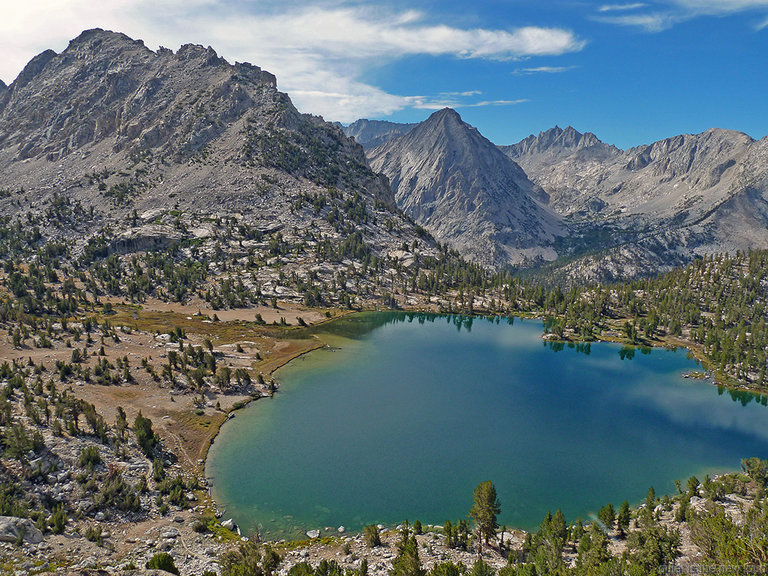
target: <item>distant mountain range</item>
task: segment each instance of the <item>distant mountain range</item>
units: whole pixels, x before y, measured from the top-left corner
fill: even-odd
[[[213,234],[211,222],[233,217],[268,234],[278,231],[296,245],[330,240],[333,247],[358,234],[377,256],[417,260],[403,248],[420,244],[427,252],[439,249],[421,227],[476,262],[498,268],[517,265],[559,281],[612,280],[657,272],[705,254],[768,247],[768,138],[757,141],[739,132],[715,129],[696,135],[682,135],[625,151],[601,142],[594,134],[556,127],[509,146],[496,147],[451,109],[440,110],[418,125],[362,120],[343,128],[297,111],[288,96],[278,91],[274,75],[248,63],[228,64],[213,49],[195,45],[154,51],[122,34],[97,29],[84,32],[59,55],[50,49],[33,58],[10,86],[0,83],[0,216],[35,223],[45,239],[62,239],[81,251],[99,235],[109,235],[107,250],[120,253],[156,248]],[[192,222],[181,225],[180,213]]]
[[[453,210],[424,211],[450,190],[450,196],[474,198],[480,190],[497,191],[505,186],[521,189],[541,208],[533,212],[525,202],[494,206],[486,220],[489,227],[501,220],[524,220],[527,234],[491,240],[496,249],[487,251],[496,266],[504,252],[511,263],[518,263],[522,254],[556,261],[545,269],[556,279],[611,280],[656,272],[705,254],[768,247],[768,138],[757,141],[740,132],[712,129],[698,135],[682,135],[625,151],[600,141],[594,134],[556,127],[512,145],[497,147],[522,170],[515,171],[495,160],[482,163],[479,157],[495,157],[483,137],[470,138],[443,131],[419,129],[432,126],[446,111],[440,111],[401,137],[391,128],[388,142],[366,152],[374,168],[389,176],[399,206],[441,238],[454,244],[468,256],[488,262],[470,248],[448,233],[462,217],[462,207],[455,202]],[[483,229],[483,212],[476,212],[471,223],[475,229]],[[530,267],[542,264],[534,259],[527,262]],[[457,172],[467,177],[462,180],[455,177]]]
[[[419,124],[396,123],[387,121],[360,119],[347,126],[343,127],[344,132],[348,137],[352,137],[366,150],[380,145],[395,137],[403,135]]]

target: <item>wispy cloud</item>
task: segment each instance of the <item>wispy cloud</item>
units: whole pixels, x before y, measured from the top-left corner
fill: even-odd
[[[282,2],[233,2],[226,0],[113,0],[96,3],[91,0],[26,0],[23,6],[4,12],[0,27],[0,50],[5,54],[0,64],[0,77],[10,81],[33,55],[49,47],[60,50],[83,29],[96,26],[121,31],[135,38],[142,38],[152,48],[162,45],[173,47],[190,42],[211,45],[228,60],[249,61],[277,74],[281,89],[289,92],[300,109],[340,121],[384,115],[415,104],[411,96],[391,94],[363,80],[369,72],[384,63],[411,56],[451,57],[461,59],[509,60],[578,52],[586,43],[571,31],[563,28],[527,26],[501,29],[485,28],[463,28],[442,22],[438,16],[414,10],[396,11],[342,0],[320,5],[306,0],[290,3],[290,11]]]
[[[566,72],[577,68],[577,66],[572,65],[570,66],[545,66],[525,68],[516,69],[512,74],[519,75],[546,74],[554,74]]]
[[[674,25],[678,20],[673,14],[667,13],[651,13],[647,14],[628,14],[613,16],[605,16],[597,17],[596,20],[606,23],[634,27],[642,28],[650,32],[659,32],[668,29]]]
[[[521,104],[526,103],[531,101],[528,99],[517,99],[513,100],[497,100],[483,101],[475,103],[463,104],[458,107],[476,107],[499,106],[508,106]]]
[[[474,108],[494,106],[511,106],[529,102],[529,99],[518,99],[508,100],[504,99],[494,100],[469,101],[458,98],[450,98],[452,97],[432,99],[422,96],[411,96],[407,98],[410,106],[416,109],[431,110],[439,110],[447,107],[452,108]],[[482,94],[478,91],[473,91],[474,94]],[[462,94],[457,94],[457,96],[462,96]]]
[[[598,12],[605,12],[628,11],[635,10],[647,7],[649,4],[641,3],[630,3],[628,4],[612,4],[600,6],[598,9]]]
[[[665,3],[660,2],[654,5],[645,3],[617,4],[603,5],[597,9],[597,14],[594,19],[605,23],[642,28],[650,32],[659,32],[670,28],[679,23],[703,16],[723,16],[743,12],[768,11],[768,0],[671,0]],[[759,30],[768,26],[768,19],[763,23],[755,28]],[[627,11],[633,11],[633,14],[620,14]],[[643,9],[652,9],[648,12]]]
[[[470,91],[454,92],[441,92],[440,95],[442,97],[470,97],[480,95],[483,93],[479,90],[468,90]]]
[[[758,23],[754,28],[758,31],[768,28],[768,17],[766,17],[766,19]]]
[[[689,11],[694,14],[700,14],[717,15],[757,9],[764,9],[768,8],[768,0],[673,0],[674,4]]]

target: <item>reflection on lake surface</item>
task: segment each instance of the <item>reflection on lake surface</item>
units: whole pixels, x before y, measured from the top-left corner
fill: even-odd
[[[652,484],[659,493],[674,491],[673,480],[737,468],[742,457],[767,455],[766,398],[719,390],[711,384],[682,376],[699,367],[684,350],[636,349],[610,344],[566,344],[541,341],[542,322],[503,318],[489,319],[385,312],[359,314],[308,331],[328,340],[331,346],[304,356],[280,371],[281,390],[273,400],[259,400],[225,425],[208,458],[207,473],[214,478],[214,496],[247,532],[258,525],[268,537],[295,537],[306,529],[343,526],[356,531],[369,522],[396,523],[406,519],[438,524],[467,516],[475,485],[490,478],[496,485],[502,504],[501,524],[529,529],[537,526],[547,511],[561,506],[569,520],[588,517],[606,503],[640,502]]]

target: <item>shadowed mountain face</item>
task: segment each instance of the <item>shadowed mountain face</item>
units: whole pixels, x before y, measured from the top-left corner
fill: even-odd
[[[540,258],[553,259],[556,255],[550,245],[561,230],[559,218],[546,207],[547,195],[528,179],[522,169],[451,109],[443,109],[407,133],[368,152],[371,167],[389,177],[398,206],[432,233],[436,238],[453,246],[469,258],[486,265],[497,266],[519,263],[526,259]]]
[[[83,32],[59,55],[49,49],[33,59],[10,86],[0,90],[0,188],[10,192],[0,197],[0,213],[8,217],[28,212],[45,215],[44,235],[65,237],[80,245],[105,225],[134,238],[150,233],[154,241],[134,242],[136,249],[158,246],[189,233],[155,227],[159,215],[172,210],[207,218],[236,217],[262,230],[301,229],[311,225],[337,239],[354,230],[342,217],[331,219],[327,214],[337,203],[341,211],[350,201],[370,215],[357,229],[369,243],[384,253],[416,238],[415,228],[396,212],[394,197],[385,178],[371,171],[362,147],[344,135],[341,129],[318,118],[298,113],[287,95],[277,91],[275,76],[248,63],[229,64],[211,48],[187,44],[175,52],[162,48],[156,52],[122,34],[97,29]],[[405,238],[395,236],[384,223],[392,217]],[[311,198],[319,197],[313,211]],[[62,207],[53,215],[51,205]]]
[[[394,122],[360,119],[343,128],[345,134],[349,137],[353,138],[367,150],[381,145],[392,139],[407,133],[418,124],[392,123]]]

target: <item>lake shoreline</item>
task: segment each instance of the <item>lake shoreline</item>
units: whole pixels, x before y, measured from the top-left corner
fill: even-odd
[[[489,321],[495,318],[508,318],[505,314],[504,316],[494,315],[477,315],[469,316],[461,314],[443,314],[432,311],[426,312],[419,310],[405,310],[396,312],[401,312],[407,316],[415,314],[427,314],[432,317],[437,318],[445,318],[453,316],[463,316],[469,318],[481,318]],[[307,353],[312,350],[307,350],[302,354],[298,354],[290,358],[286,358],[285,362],[281,363],[281,367],[290,363],[290,361]],[[515,319],[533,320],[539,322],[543,321],[541,318],[526,316],[516,316]],[[577,345],[579,341],[564,341],[561,343]],[[618,343],[615,341],[602,339],[595,342],[597,343],[604,342]],[[663,348],[668,346],[661,345],[657,345],[656,348]],[[626,342],[619,342],[618,344],[626,345]],[[362,312],[376,312],[375,310]],[[383,522],[383,524],[388,524],[388,522]],[[351,316],[356,316],[356,313]],[[321,346],[312,349],[314,350]]]

